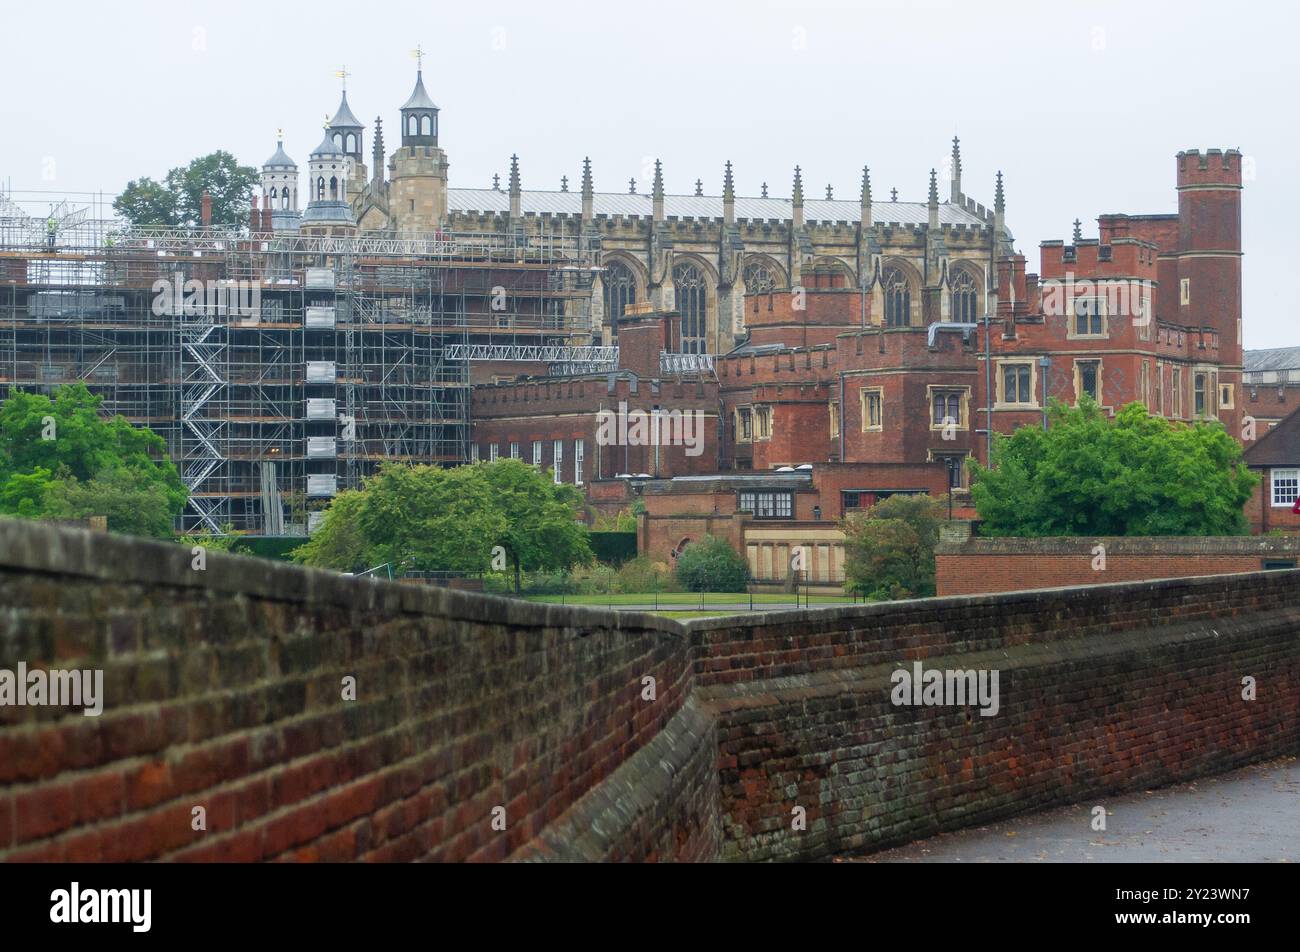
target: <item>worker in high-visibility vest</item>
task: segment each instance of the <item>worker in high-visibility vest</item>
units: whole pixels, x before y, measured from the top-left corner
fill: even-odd
[[[57,221],[55,217],[51,215],[47,220],[47,245],[50,251],[53,251],[55,247],[57,231]]]

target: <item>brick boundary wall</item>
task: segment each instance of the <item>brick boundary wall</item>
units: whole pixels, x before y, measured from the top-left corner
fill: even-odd
[[[212,552],[199,572],[183,547],[0,518],[0,666],[103,667],[106,701],[101,718],[50,707],[0,707],[0,860],[743,860],[826,859],[838,853],[878,848],[1020,812],[1169,783],[1300,750],[1300,570],[890,603],[677,622],[640,614],[543,605],[364,579]],[[1001,712],[985,719],[974,708],[894,707],[889,675],[916,660],[928,667],[999,669]],[[343,676],[357,677],[357,701],[341,700]],[[1240,699],[1244,675],[1257,678],[1257,701]],[[195,804],[207,809],[207,831],[190,828]],[[506,831],[492,830],[492,807],[505,806]],[[794,807],[807,810],[807,831],[792,830]],[[643,700],[644,677],[655,677],[656,700]]]
[[[1227,537],[1145,537],[973,538],[940,542],[936,549],[936,591],[939,596],[959,595],[1260,571],[1266,559],[1300,561],[1300,536],[1231,536]],[[1097,545],[1105,546],[1105,570],[1093,569]]]
[[[732,860],[811,860],[883,848],[1020,813],[1183,781],[1300,749],[1300,570],[937,599],[766,616],[746,630],[725,619],[691,622],[697,692],[717,716],[724,858]],[[917,663],[943,670],[999,670],[1000,714],[983,718],[974,707],[896,707],[891,703],[892,673]],[[1242,700],[1242,677],[1256,677],[1257,700]],[[806,810],[806,831],[792,830],[794,807]]]
[[[188,548],[0,518],[0,668],[15,670],[19,660],[62,668],[103,667],[106,703],[99,718],[52,707],[0,707],[0,860],[502,859],[515,854],[608,777],[655,771],[658,763],[636,754],[676,725],[691,682],[686,640],[679,625],[653,616],[547,606],[360,578],[211,552],[204,571],[193,571]],[[716,824],[667,809],[657,824],[616,816],[604,827],[608,855],[701,858],[716,853]],[[702,817],[717,813],[692,790],[678,790]],[[192,807],[206,807],[207,832],[192,830]],[[644,676],[657,678],[655,703],[640,699]],[[494,806],[506,807],[506,832],[491,830]],[[356,677],[357,701],[342,700],[343,677]]]

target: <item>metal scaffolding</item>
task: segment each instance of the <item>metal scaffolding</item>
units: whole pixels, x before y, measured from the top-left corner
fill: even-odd
[[[502,359],[544,361],[590,340],[589,304],[598,243],[571,235],[536,234],[325,237],[257,234],[234,228],[133,228],[107,216],[95,202],[65,203],[0,194],[0,388],[45,391],[78,380],[104,399],[103,409],[162,434],[191,494],[179,528],[277,535],[305,534],[338,491],[355,487],[385,461],[454,465],[468,460],[471,363],[485,351],[529,355]]]

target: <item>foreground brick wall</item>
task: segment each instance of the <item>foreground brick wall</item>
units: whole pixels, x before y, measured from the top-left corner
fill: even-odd
[[[213,553],[199,572],[184,548],[0,519],[0,666],[102,667],[107,701],[101,718],[52,707],[0,707],[0,860],[406,860],[577,860],[823,859],[840,852],[881,847],[1022,811],[1192,778],[1300,748],[1300,570],[909,602],[689,622],[538,605],[346,577]],[[1001,711],[989,718],[970,708],[892,706],[890,674],[920,659],[927,668],[999,669]],[[1241,678],[1257,678],[1257,700],[1241,700]],[[357,678],[357,701],[341,699],[343,677]],[[207,831],[192,830],[193,807],[206,808]],[[806,810],[807,829],[792,829],[794,808]],[[505,831],[491,828],[496,806],[504,807]],[[644,700],[645,677],[655,678],[655,700]]]
[[[1103,538],[980,538],[940,544],[936,550],[936,591],[941,596],[1009,591],[1260,571],[1266,561],[1293,561],[1300,565],[1300,537],[1235,537]],[[1099,544],[1105,548],[1104,568],[1093,567],[1101,565],[1094,550]]]
[[[1300,572],[1280,572],[910,602],[767,616],[747,631],[724,619],[691,622],[698,693],[717,715],[724,859],[824,859],[842,852],[879,849],[1017,813],[1180,781],[1300,749],[1300,607],[1295,607]],[[1000,671],[1000,712],[983,718],[974,707],[896,707],[890,701],[891,673],[918,660],[928,668]],[[1256,677],[1258,700],[1243,701],[1241,678]],[[806,831],[793,830],[794,808],[806,810]]]
[[[678,721],[690,682],[685,640],[678,626],[652,617],[536,606],[422,587],[373,582],[211,553],[205,571],[194,571],[185,548],[0,519],[0,668],[14,670],[19,661],[65,668],[103,668],[106,702],[100,718],[51,707],[0,707],[0,860],[500,859],[529,853],[531,840],[604,781],[656,774],[660,760],[636,755],[668,729],[691,735]],[[697,858],[716,852],[716,782],[696,771],[653,807],[608,818],[597,852],[624,857]],[[193,807],[206,808],[207,832],[192,830]],[[641,700],[644,676],[656,677],[656,701]],[[356,701],[342,700],[343,677],[356,677]],[[505,807],[506,831],[491,829],[494,806]],[[694,737],[712,764],[712,734]],[[684,748],[676,755],[693,764],[701,755]]]

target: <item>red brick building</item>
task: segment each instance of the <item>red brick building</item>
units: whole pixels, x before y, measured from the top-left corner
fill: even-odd
[[[1300,513],[1295,512],[1300,494],[1300,409],[1293,412],[1264,432],[1245,450],[1244,461],[1262,478],[1245,510],[1253,532],[1268,533],[1279,530],[1289,533],[1300,533]]]
[[[784,492],[782,467],[816,473],[806,489],[794,490],[790,511],[778,517],[802,525],[816,506],[825,522],[840,518],[845,491],[867,500],[890,467],[913,474],[906,486],[938,494],[951,486],[959,510],[966,508],[970,460],[986,463],[992,433],[1043,425],[1045,397],[1075,404],[1085,392],[1111,412],[1135,400],[1174,420],[1218,419],[1234,436],[1242,436],[1241,239],[1241,154],[1216,150],[1179,152],[1175,165],[1176,214],[1099,216],[1098,238],[1085,239],[1077,221],[1072,240],[1042,242],[1039,273],[1030,273],[1005,224],[1005,199],[1000,175],[993,209],[984,225],[948,224],[932,178],[928,222],[875,224],[864,212],[856,287],[851,269],[810,259],[794,286],[769,286],[743,299],[746,340],[726,355],[695,355],[691,373],[666,373],[682,346],[676,315],[632,306],[619,325],[619,368],[613,374],[536,378],[474,389],[474,440],[481,458],[517,452],[551,469],[559,445],[561,479],[578,481],[572,462],[582,453],[582,483],[621,476],[712,477],[712,481],[657,483],[589,488],[589,499],[606,509],[643,498],[651,521],[697,519],[698,525],[643,528],[643,545],[658,557],[670,557],[688,539],[744,510],[728,473],[769,474],[772,490]],[[709,422],[703,455],[686,455],[680,447],[600,446],[597,436],[598,415],[622,404],[703,414]],[[734,545],[750,545],[744,530],[730,529]],[[839,485],[842,471],[863,485]]]

